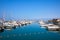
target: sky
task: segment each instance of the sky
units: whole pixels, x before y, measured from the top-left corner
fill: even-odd
[[[0,18],[2,18],[3,14],[5,18],[8,19],[34,19],[47,18],[60,18],[60,0],[0,0]]]

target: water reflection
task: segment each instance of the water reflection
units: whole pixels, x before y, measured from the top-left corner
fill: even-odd
[[[0,33],[4,32],[4,29],[2,29],[1,28]]]
[[[48,32],[59,33],[60,35],[60,31],[51,31],[47,30]]]
[[[46,30],[48,32],[60,33],[60,30],[59,29],[55,30],[49,29],[46,27],[41,27],[40,25],[41,28]]]
[[[16,29],[16,25],[15,27],[11,27],[14,29]]]
[[[58,33],[60,33],[60,31],[58,32],[55,31],[55,32],[54,31],[50,31],[40,27],[38,24],[31,24],[31,25],[27,25],[27,26],[20,26],[20,27],[15,27],[11,29],[11,31],[6,31],[5,29],[3,33],[2,32],[0,36],[2,36],[3,37],[3,40],[5,40],[6,39],[6,40],[47,40],[48,39],[49,40],[50,39],[50,40],[54,40],[54,39],[57,40],[57,39],[60,39],[60,38],[57,38],[57,37],[60,37],[60,35]],[[13,31],[12,29],[14,29]],[[9,38],[7,39],[7,38]],[[56,33],[55,32],[56,32]],[[57,39],[56,38],[57,38]]]

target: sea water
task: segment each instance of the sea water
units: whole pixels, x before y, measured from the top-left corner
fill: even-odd
[[[51,32],[43,28],[41,28],[41,26],[37,23],[33,23],[28,25],[18,27],[15,29],[8,30],[4,30],[4,32],[0,32],[0,40],[60,40],[60,33],[58,32]]]

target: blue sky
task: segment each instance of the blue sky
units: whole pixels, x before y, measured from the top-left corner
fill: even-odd
[[[0,16],[1,18],[4,12],[5,16],[6,19],[12,18],[17,19],[34,19],[47,18],[53,18],[58,17],[59,19],[60,15],[60,1],[58,0],[0,0]]]

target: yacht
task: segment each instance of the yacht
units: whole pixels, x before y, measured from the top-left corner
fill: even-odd
[[[15,22],[17,21],[6,21],[8,22],[4,22],[3,25],[5,28],[12,28],[17,26],[19,25]]]
[[[41,28],[45,28],[50,31],[60,31],[60,27],[57,25],[52,24],[48,24],[43,21],[40,21],[39,23],[41,26]]]

